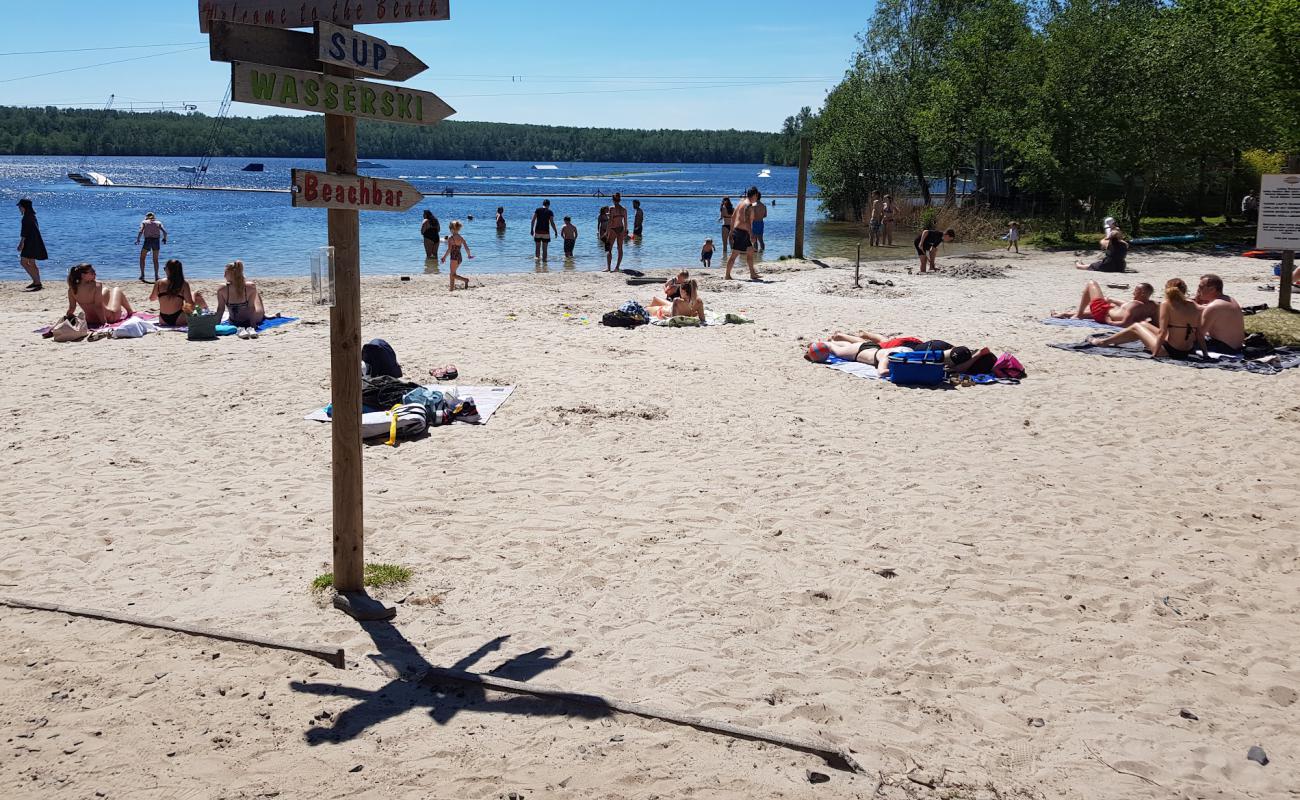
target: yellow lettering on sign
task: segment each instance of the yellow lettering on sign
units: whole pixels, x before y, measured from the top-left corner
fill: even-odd
[[[366,114],[376,114],[374,102],[376,98],[376,91],[368,87],[363,87],[361,93],[361,113]]]
[[[343,111],[352,113],[356,111],[356,86],[352,84],[345,84],[343,88]]]
[[[326,81],[325,86],[324,107],[331,110],[338,108],[338,85],[330,81]]]
[[[297,80],[292,76],[285,76],[282,82],[279,103],[292,103],[296,105],[299,102]]]
[[[266,73],[256,70],[250,70],[250,77],[253,97],[257,99],[268,100],[273,99],[276,76],[272,73]]]
[[[384,91],[381,96],[380,113],[386,117],[391,117],[394,112],[394,101],[395,97],[393,91]]]
[[[304,82],[304,101],[307,106],[316,106],[319,101],[319,92],[320,86],[318,81],[314,79],[310,79]]]

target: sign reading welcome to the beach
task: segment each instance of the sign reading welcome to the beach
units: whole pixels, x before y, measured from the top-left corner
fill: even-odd
[[[432,93],[347,78],[257,64],[237,62],[232,65],[232,100],[296,110],[331,114],[390,122],[421,125],[432,125],[455,113],[454,109]]]
[[[208,33],[210,21],[221,20],[253,25],[287,28],[310,27],[319,22],[329,22],[339,25],[350,25],[420,21],[443,21],[451,19],[448,0],[198,0],[200,32]]]
[[[1262,175],[1258,212],[1258,221],[1256,246],[1261,249],[1300,250],[1300,175],[1291,174]]]
[[[407,211],[423,200],[423,195],[410,184],[404,181],[392,179],[379,179],[356,175],[346,175],[297,169],[292,169],[292,206],[298,207],[369,211]]]

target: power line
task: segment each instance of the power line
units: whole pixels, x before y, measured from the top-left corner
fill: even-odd
[[[0,57],[11,56],[59,54],[83,52],[150,48],[195,45],[204,45],[204,42],[179,42],[177,43],[166,43],[99,47],[68,49],[32,51],[20,51],[0,53]]]
[[[519,92],[461,95],[446,95],[447,99],[482,98],[489,97],[524,97],[618,93],[700,90],[731,88],[749,88],[763,86],[808,83],[817,83],[821,81],[807,80],[790,80],[786,81],[756,82],[749,81],[679,86],[626,88],[615,89],[571,90],[544,92]]]
[[[188,47],[184,49],[106,62],[29,75],[5,79],[0,79],[0,83],[6,83],[59,74],[105,66],[177,54],[200,49],[200,47]],[[207,47],[207,45],[202,45],[201,47]]]

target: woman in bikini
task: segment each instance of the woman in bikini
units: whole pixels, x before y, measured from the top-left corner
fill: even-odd
[[[257,328],[265,319],[264,304],[255,284],[245,278],[243,261],[235,260],[225,267],[224,275],[226,282],[217,292],[217,317],[219,322],[224,311],[229,310],[229,323],[238,329],[237,334],[241,339],[258,338]]]
[[[695,279],[690,279],[678,284],[678,296],[671,301],[657,296],[651,300],[647,309],[650,314],[657,319],[662,320],[677,316],[695,317],[702,323],[706,321],[703,302],[699,295],[698,283]]]
[[[892,238],[895,222],[895,208],[891,194],[885,194],[881,206],[881,211],[883,226],[883,242],[884,246],[893,246],[893,242]]]
[[[1186,360],[1199,345],[1203,356],[1208,358],[1204,339],[1200,334],[1201,311],[1199,306],[1187,298],[1187,286],[1181,278],[1174,278],[1167,282],[1165,288],[1165,301],[1159,306],[1159,326],[1146,322],[1137,322],[1112,335],[1093,337],[1088,340],[1091,345],[1112,346],[1134,341],[1141,341],[1152,355],[1158,357],[1162,356],[1177,360]]]
[[[463,247],[465,256],[472,260],[473,256],[467,243],[461,234],[463,225],[458,219],[449,224],[450,235],[447,240],[447,250],[442,257],[442,263],[446,263],[450,258],[449,283],[449,291],[455,291],[457,280],[462,281],[465,289],[469,287],[469,279],[458,274],[458,270],[462,262],[461,251]]]
[[[123,290],[117,287],[110,287],[97,281],[94,267],[88,263],[81,263],[71,268],[67,277],[69,306],[64,316],[70,321],[75,320],[75,312],[78,305],[82,309],[87,326],[93,328],[120,322],[130,317],[134,312]]]
[[[184,276],[182,262],[176,259],[166,261],[164,269],[165,279],[154,283],[149,300],[158,300],[160,320],[163,325],[173,327],[188,325],[188,316],[196,308],[206,308],[206,303],[200,291],[193,293]]]
[[[734,214],[734,208],[729,197],[724,197],[720,205],[721,240],[723,245],[723,257],[725,258],[727,254],[730,240],[732,221]]]

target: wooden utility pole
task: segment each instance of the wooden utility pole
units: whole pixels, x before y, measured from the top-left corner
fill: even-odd
[[[798,259],[804,259],[804,233],[806,214],[807,184],[808,171],[811,151],[811,143],[807,137],[802,137],[800,141],[799,175],[798,180],[798,193],[796,215],[795,248],[794,256]]]
[[[1278,309],[1292,310],[1292,283],[1295,267],[1295,250],[1285,250],[1282,255],[1279,279],[1279,288]],[[1293,155],[1288,158],[1287,167],[1287,172],[1293,174],[1300,174],[1300,155]]]

